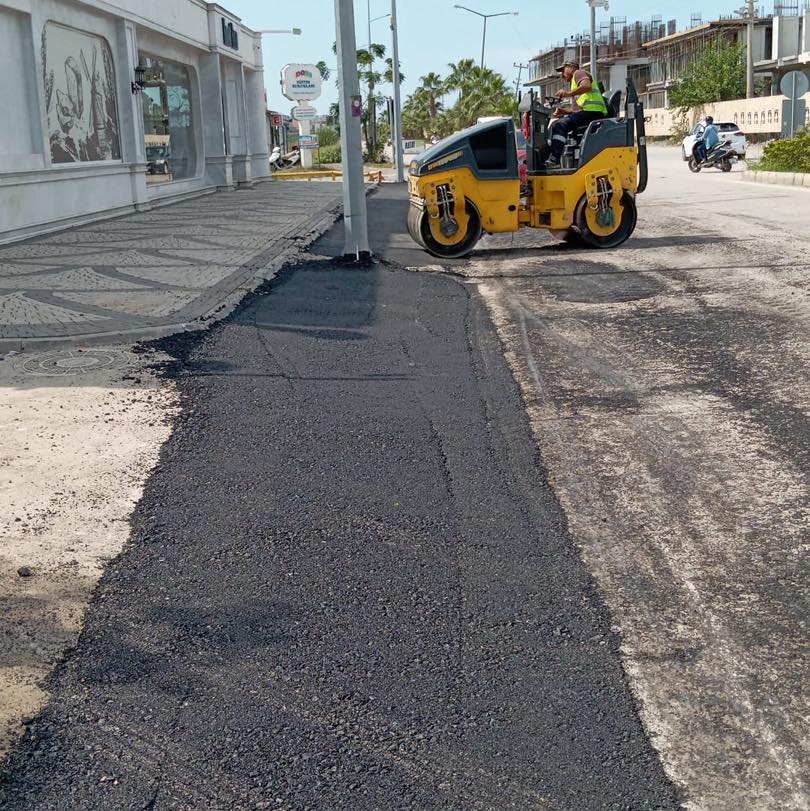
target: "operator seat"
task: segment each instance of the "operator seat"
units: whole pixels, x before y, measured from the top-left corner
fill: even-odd
[[[608,97],[606,94],[603,95],[607,109],[607,114],[606,118],[619,118],[622,90],[617,90]],[[571,136],[580,141],[593,121],[574,130]]]
[[[589,133],[597,133],[604,121],[612,119],[616,121],[619,117],[622,94],[622,90],[616,90],[609,97],[603,93],[607,109],[607,116],[602,119],[598,119],[578,127],[570,133],[563,152],[563,166],[571,168],[578,163],[579,150]]]

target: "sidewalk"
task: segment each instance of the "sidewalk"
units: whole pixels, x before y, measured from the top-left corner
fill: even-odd
[[[251,189],[220,193],[0,247],[0,352],[45,344],[109,341],[124,337],[134,340],[170,333],[224,312],[260,279],[270,275],[333,223],[341,206],[342,184],[286,183],[263,183]]]

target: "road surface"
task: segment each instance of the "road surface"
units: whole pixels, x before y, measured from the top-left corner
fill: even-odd
[[[690,809],[810,809],[809,651],[810,423],[810,191],[742,182],[737,171],[690,173],[674,148],[652,147],[649,190],[639,200],[639,227],[624,249],[602,253],[568,249],[539,232],[487,239],[467,264],[450,269],[475,287],[486,301],[523,394],[538,446],[577,543],[621,634],[623,658],[647,728],[673,779],[686,790]],[[425,257],[414,268],[436,270]]]

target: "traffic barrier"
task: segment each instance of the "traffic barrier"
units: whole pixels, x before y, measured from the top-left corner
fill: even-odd
[[[279,172],[272,175],[273,179],[278,180],[308,180],[331,179],[332,181],[343,178],[342,172],[334,170],[315,170],[304,172]],[[383,175],[382,171],[370,171],[366,173],[366,177],[369,182],[375,182],[379,183],[383,182]]]

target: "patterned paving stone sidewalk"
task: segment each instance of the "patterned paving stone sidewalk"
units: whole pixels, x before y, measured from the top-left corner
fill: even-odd
[[[341,183],[267,182],[250,189],[215,194],[18,243],[0,247],[0,351],[52,343],[148,337],[200,322],[291,258],[334,222],[341,208]]]

